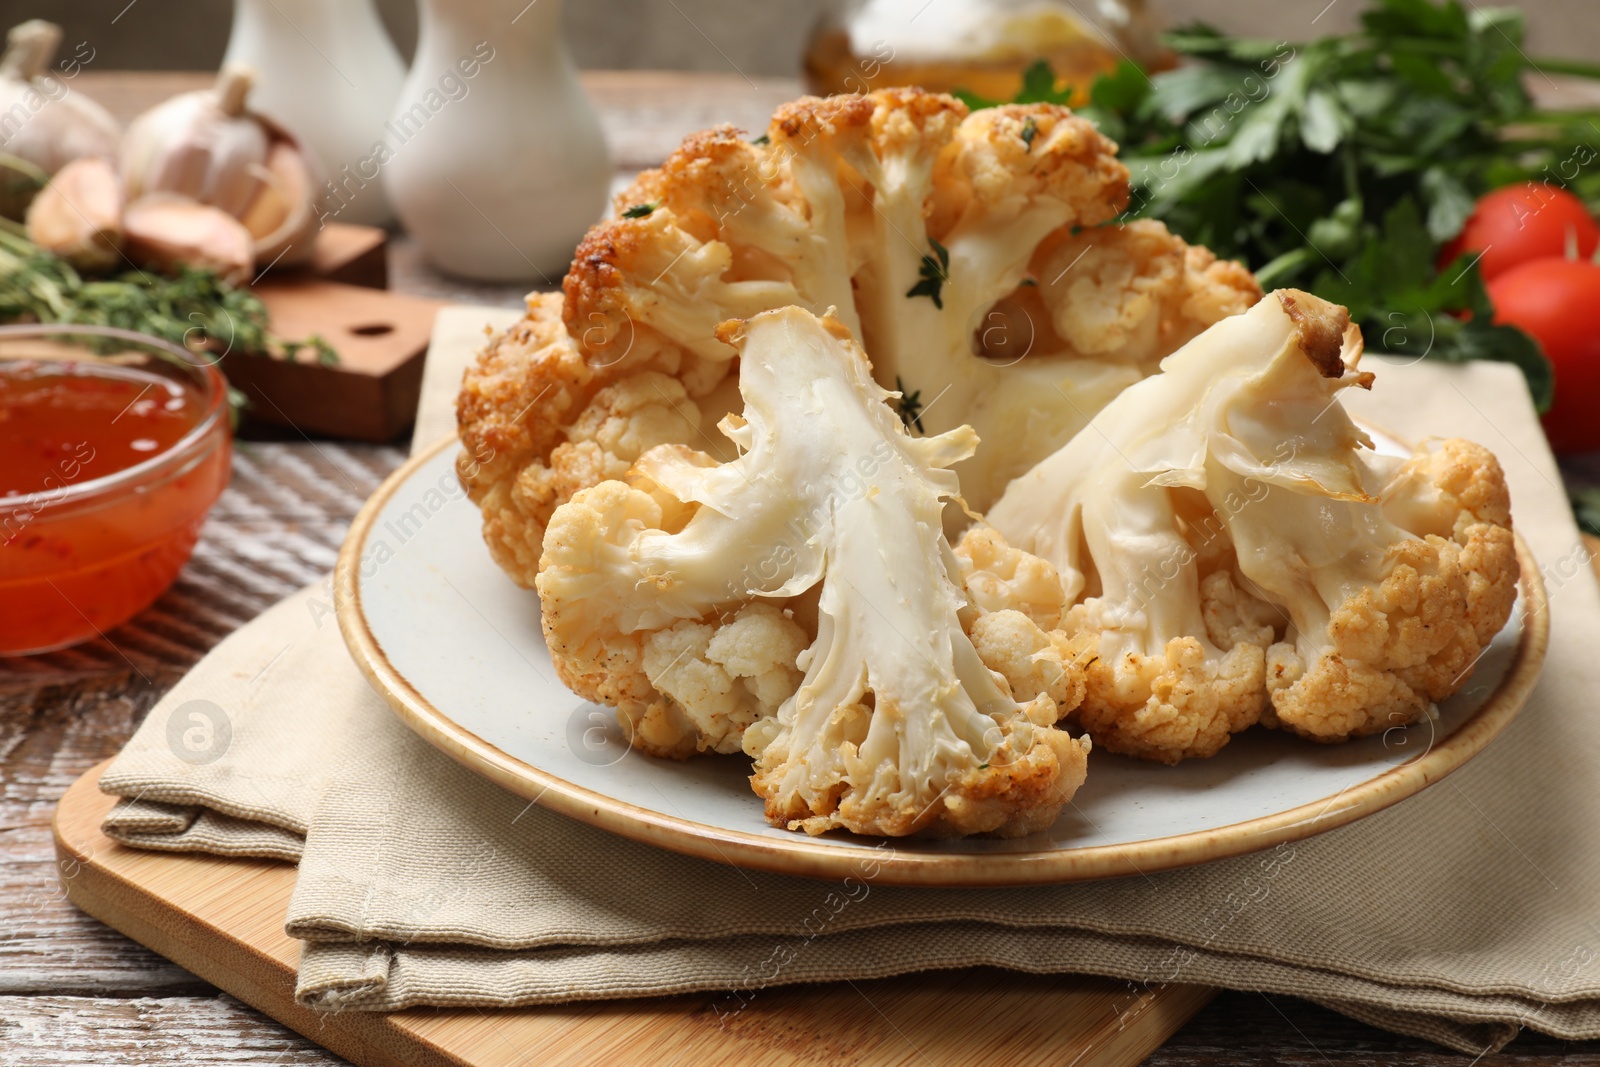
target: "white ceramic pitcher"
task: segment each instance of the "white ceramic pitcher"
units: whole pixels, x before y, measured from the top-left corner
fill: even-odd
[[[385,137],[385,127],[406,74],[403,62],[382,24],[372,0],[235,0],[234,20],[225,61],[246,63],[257,71],[251,106],[281,121],[311,147],[338,193],[328,198],[328,217],[343,222],[383,225],[393,217],[371,158],[375,144]]]
[[[560,278],[587,226],[603,213],[612,169],[596,113],[581,87],[561,37],[561,0],[421,0],[420,37],[412,68],[387,128],[394,155],[383,164],[383,177],[396,212],[436,266],[450,273],[479,280],[553,282]]]

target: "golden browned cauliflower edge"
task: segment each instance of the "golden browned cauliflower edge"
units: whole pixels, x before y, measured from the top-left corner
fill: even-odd
[[[1467,683],[1485,649],[1509,619],[1517,594],[1520,571],[1512,529],[1509,494],[1501,464],[1487,448],[1463,439],[1447,439],[1420,451],[1401,468],[1384,494],[1392,499],[1422,492],[1435,493],[1449,522],[1394,547],[1392,568],[1380,584],[1362,590],[1336,609],[1328,626],[1327,647],[1311,663],[1290,645],[1275,645],[1268,653],[1268,686],[1271,704],[1262,721],[1317,741],[1336,742],[1418,722]]]
[[[642,346],[603,362],[583,354],[562,323],[562,294],[534,293],[527,297],[527,314],[507,331],[492,335],[465,373],[457,402],[457,423],[462,445],[456,464],[458,477],[483,516],[483,536],[497,564],[522,587],[533,587],[546,525],[556,508],[580,489],[623,476],[640,454],[657,445],[685,443],[700,438],[701,411],[695,400],[720,382],[730,364],[707,364],[686,353]]]

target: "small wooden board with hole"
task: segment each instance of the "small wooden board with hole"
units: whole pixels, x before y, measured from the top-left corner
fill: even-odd
[[[718,1015],[716,994],[508,1009],[416,1009],[391,1013],[321,1014],[295,1004],[293,991],[299,944],[284,933],[283,921],[296,878],[293,866],[275,861],[141,851],[120,846],[100,833],[100,823],[115,801],[96,789],[104,763],[73,783],[56,810],[54,836],[65,893],[81,909],[361,1067],[594,1067],[638,1063],[801,1067],[830,1064],[890,1065],[1000,1063],[1020,1067],[1131,1067],[1140,1063],[1214,995],[1215,990],[1189,985],[1138,987],[1125,982],[1068,975],[1027,975],[984,969],[932,972],[889,979],[762,990],[737,1014]]]
[[[276,337],[299,342],[318,335],[339,353],[337,365],[321,366],[314,351],[302,351],[296,361],[277,360],[246,353],[227,353],[219,364],[230,383],[248,397],[250,421],[317,436],[376,442],[392,441],[411,427],[420,394],[423,361],[440,301],[373,288],[287,274],[266,279],[254,288],[269,313],[270,328]]]
[[[387,231],[380,228],[330,222],[319,231],[311,262],[289,268],[271,267],[253,288],[266,305],[271,333],[285,341],[304,341],[315,335],[328,342],[340,356],[337,365],[321,365],[313,351],[306,351],[293,363],[229,351],[220,363],[231,384],[249,399],[243,420],[246,433],[266,427],[273,433],[384,442],[395,440],[409,428],[419,395],[422,366],[438,301],[387,291]]]

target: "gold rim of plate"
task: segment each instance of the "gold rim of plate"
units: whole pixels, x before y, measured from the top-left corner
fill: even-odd
[[[715,862],[797,876],[835,880],[856,874],[864,859],[872,859],[878,884],[961,887],[1064,883],[1152,873],[1250,853],[1326,832],[1377,812],[1411,796],[1460,768],[1499,735],[1524,706],[1543,666],[1549,635],[1549,605],[1537,565],[1519,534],[1515,539],[1521,574],[1522,633],[1511,664],[1489,699],[1446,738],[1417,757],[1328,797],[1279,812],[1212,829],[1123,844],[1004,853],[865,852],[831,845],[797,832],[789,839],[777,839],[716,827],[646,809],[566,781],[510,755],[459,725],[417,691],[385,655],[364,616],[358,579],[361,554],[378,513],[413,472],[456,443],[454,435],[423,450],[390,475],[358,513],[341,548],[335,572],[337,620],[352,657],[369,682],[411,729],[449,756],[511,792],[567,816],[630,839]]]

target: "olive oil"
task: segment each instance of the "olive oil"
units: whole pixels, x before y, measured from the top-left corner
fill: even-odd
[[[1041,59],[1049,63],[1060,85],[1071,86],[1074,104],[1085,103],[1094,78],[1115,68],[1125,56],[1157,69],[1168,65],[1140,1],[1098,5],[1096,11],[1111,11],[1115,17],[1100,26],[1086,21],[1075,5],[1047,0],[858,0],[838,5],[816,26],[803,59],[808,91],[822,95],[913,85],[941,93],[962,89],[990,99],[1011,100],[1021,88],[1023,71]]]

